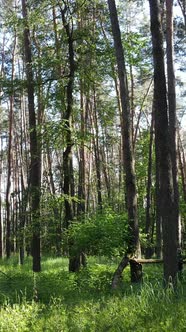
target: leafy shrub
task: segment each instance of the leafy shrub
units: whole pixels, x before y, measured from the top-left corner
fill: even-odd
[[[66,232],[65,240],[64,243],[72,243],[72,249],[73,253],[82,252],[92,255],[100,255],[109,257],[121,255],[126,248],[129,238],[128,229],[127,218],[126,214],[118,214],[109,209],[103,212],[97,214],[91,218],[87,219],[83,222],[73,222],[69,228]]]

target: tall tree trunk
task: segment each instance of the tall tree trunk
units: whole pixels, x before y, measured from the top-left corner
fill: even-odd
[[[121,103],[122,111],[122,127],[123,151],[125,174],[125,179],[127,202],[128,217],[129,221],[130,239],[126,255],[135,255],[139,256],[140,254],[139,232],[137,212],[137,206],[136,183],[134,165],[133,147],[132,140],[132,133],[130,107],[128,86],[123,47],[122,46],[121,35],[117,13],[116,5],[114,0],[108,0],[108,3],[114,44],[116,56],[118,72]],[[116,289],[118,282],[119,278],[122,272],[122,268],[118,268],[114,275],[112,282],[112,287]],[[121,267],[125,267],[125,263],[123,266],[121,263]]]
[[[77,214],[80,215],[85,213],[85,145],[85,119],[85,107],[84,103],[83,86],[82,80],[81,79],[80,86],[80,99],[81,119],[81,142],[79,152],[79,170],[78,189],[78,198],[79,200],[77,210]]]
[[[156,164],[156,179],[155,198],[155,203],[156,225],[156,252],[157,258],[161,259],[162,257],[162,236],[163,238],[162,231],[162,226],[161,207],[161,202],[160,183],[159,165],[157,147],[156,137],[155,139],[155,146]]]
[[[172,171],[173,176],[174,196],[174,206],[175,220],[179,218],[179,192],[178,188],[177,167],[177,148],[176,144],[177,140],[176,135],[177,131],[176,126],[177,128],[176,107],[176,92],[175,83],[174,60],[174,54],[173,31],[173,0],[166,0],[166,34],[167,56],[167,67],[168,89],[168,105],[169,121],[170,143],[171,149]]]
[[[6,257],[9,258],[11,254],[11,195],[11,186],[12,166],[13,168],[12,162],[13,162],[12,158],[12,154],[13,134],[13,119],[14,99],[14,91],[13,86],[14,74],[15,56],[16,40],[16,36],[15,34],[14,41],[12,55],[12,61],[11,82],[11,87],[12,89],[10,99],[9,123],[9,131],[8,152],[7,178],[6,197]]]
[[[1,194],[2,186],[2,160],[0,159],[0,258],[4,257],[3,256],[3,231],[2,214],[2,198]],[[0,146],[0,156],[3,156],[2,155],[2,150]],[[2,157],[0,157],[1,159]]]
[[[20,106],[20,119],[21,125],[20,142],[19,157],[21,170],[20,171],[20,191],[21,193],[19,195],[20,199],[20,203],[19,207],[20,211],[19,213],[20,217],[19,230],[19,261],[22,266],[24,262],[25,250],[25,239],[24,232],[26,221],[26,209],[28,202],[28,176],[25,172],[24,165],[23,166],[24,161],[24,157],[23,157],[25,150],[26,152],[26,157],[27,155],[26,145],[23,149],[23,142],[26,141],[25,124],[25,109],[24,104],[22,99],[21,97]],[[27,161],[27,156],[26,159]]]
[[[35,111],[34,88],[34,82],[32,64],[32,59],[31,44],[29,26],[27,16],[27,5],[25,0],[22,0],[22,13],[24,20],[25,24],[24,31],[24,46],[25,58],[26,74],[27,82],[28,104],[29,118],[30,140],[30,152],[31,156],[30,175],[31,206],[32,224],[32,244],[33,266],[33,271],[37,272],[41,271],[40,244],[40,192],[41,170],[41,162],[40,158],[38,140],[36,126],[36,115]]]
[[[91,116],[91,126],[93,130],[93,145],[95,161],[96,175],[97,181],[96,186],[97,184],[97,201],[98,207],[100,210],[101,212],[102,208],[102,190],[101,171],[101,163],[99,147],[99,135],[98,120],[96,112],[96,94],[94,90],[94,98],[92,102],[90,103],[91,113],[90,118]]]
[[[130,112],[129,95],[125,62],[124,54],[121,40],[121,36],[117,13],[115,2],[114,0],[108,0],[109,10],[111,23],[115,49],[118,69],[119,80],[120,94],[122,110],[122,127],[123,147],[123,151],[125,172],[125,176],[127,199],[127,207],[128,211],[129,225],[131,233],[131,238],[128,250],[128,253],[132,254],[136,253],[139,254],[139,232],[137,212],[137,204],[136,185],[134,165],[134,161],[132,141],[131,115]]]
[[[148,164],[148,174],[147,185],[146,204],[146,228],[145,230],[147,238],[147,246],[146,250],[145,255],[146,258],[150,258],[152,254],[152,250],[150,245],[152,244],[152,225],[151,206],[151,196],[152,176],[152,160],[153,144],[154,124],[154,118],[153,109],[152,111],[152,115],[150,133],[149,151]]]
[[[181,176],[182,186],[184,201],[186,202],[186,165],[185,154],[184,149],[182,145],[181,139],[179,138],[178,152],[179,156],[179,160],[180,172]]]
[[[158,147],[157,152],[159,164],[160,183],[161,205],[160,207],[161,211],[163,235],[163,244],[164,278],[167,285],[171,279],[172,284],[176,284],[176,278],[178,270],[177,252],[178,246],[178,220],[175,216],[174,211],[174,191],[172,175],[172,167],[170,145],[170,137],[168,121],[167,95],[164,63],[163,40],[162,29],[160,20],[159,1],[157,0],[149,0],[150,7],[151,27],[154,67],[154,97],[155,119],[155,127],[156,143]]]
[[[73,185],[72,183],[73,177],[72,154],[72,148],[73,144],[71,132],[72,121],[73,101],[73,89],[74,85],[75,65],[74,53],[73,36],[73,26],[71,26],[69,21],[67,21],[66,16],[67,11],[67,7],[65,4],[64,10],[60,5],[60,9],[63,25],[65,30],[68,43],[68,52],[69,74],[67,89],[66,101],[67,103],[66,110],[63,118],[65,130],[65,136],[66,148],[63,154],[63,170],[64,182],[63,189],[65,197],[65,227],[68,228],[70,223],[73,219],[73,208],[72,203],[70,199],[71,194]],[[72,272],[78,271],[80,267],[80,256],[78,253],[77,255],[73,253],[73,244],[70,243],[69,254],[70,254],[69,261],[69,271]],[[74,24],[71,22],[72,25]]]

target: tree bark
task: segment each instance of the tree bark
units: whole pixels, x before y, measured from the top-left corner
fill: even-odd
[[[119,82],[120,93],[122,112],[122,132],[124,165],[125,173],[125,181],[127,201],[127,207],[129,223],[130,240],[129,241],[127,250],[127,254],[131,255],[134,254],[139,257],[140,253],[139,232],[137,209],[136,180],[135,177],[133,150],[132,137],[131,117],[128,86],[126,70],[125,65],[125,60],[123,48],[121,39],[121,35],[116,7],[115,0],[108,0],[108,4],[113,37],[118,70]],[[118,273],[115,273],[112,284],[112,287],[116,287],[117,281],[119,280]],[[121,269],[117,270],[122,273]]]
[[[128,251],[131,255],[135,253],[139,256],[139,232],[137,212],[137,206],[136,183],[134,165],[134,161],[132,139],[131,116],[130,112],[129,95],[127,77],[125,65],[125,60],[124,53],[122,45],[121,36],[117,13],[116,5],[114,0],[108,0],[109,11],[114,42],[115,51],[116,55],[118,71],[120,92],[121,103],[122,109],[122,124],[123,150],[125,173],[125,179],[127,198],[127,204],[129,223],[131,239],[129,245]]]
[[[31,206],[32,224],[32,244],[33,266],[33,271],[37,272],[41,271],[40,244],[40,192],[41,170],[41,163],[39,151],[39,144],[37,135],[36,122],[35,106],[34,93],[34,82],[32,64],[32,59],[31,44],[29,26],[27,16],[27,5],[25,0],[22,0],[22,14],[25,21],[24,34],[24,48],[25,56],[26,74],[27,82],[28,104],[29,118],[30,140],[30,152],[31,156],[30,175]]]
[[[65,113],[63,118],[65,131],[65,135],[66,147],[63,153],[63,172],[64,180],[63,187],[65,202],[65,227],[68,228],[70,224],[74,217],[73,208],[72,203],[70,198],[72,190],[74,191],[72,182],[73,180],[72,152],[73,143],[71,132],[71,126],[73,106],[73,92],[75,72],[74,46],[73,35],[73,26],[71,27],[69,22],[67,22],[66,16],[67,8],[66,4],[63,9],[60,5],[60,10],[63,24],[66,34],[68,45],[68,52],[69,74],[67,87],[66,100],[66,108]],[[69,271],[74,272],[78,271],[80,267],[80,253],[74,254],[73,249],[73,243],[70,243],[69,254]]]
[[[9,258],[11,254],[11,195],[11,191],[10,193],[11,187],[11,179],[13,163],[12,156],[13,133],[13,122],[14,102],[14,91],[13,87],[14,73],[15,57],[16,39],[16,35],[15,35],[13,45],[12,56],[12,60],[11,81],[11,90],[12,88],[10,99],[9,123],[9,134],[8,147],[7,174],[6,198],[6,257]]]
[[[2,215],[2,198],[1,194],[2,186],[2,160],[0,160],[0,258],[3,258],[3,230]],[[2,152],[0,147],[0,153],[2,156]]]
[[[152,159],[153,145],[154,125],[154,118],[153,109],[152,111],[152,115],[150,133],[149,151],[148,164],[148,174],[147,185],[146,204],[146,224],[145,231],[147,239],[147,247],[145,252],[145,256],[146,258],[150,258],[152,255],[152,250],[150,244],[152,244],[152,225],[151,206],[151,197],[152,177]]]
[[[178,248],[178,221],[174,213],[174,193],[172,173],[172,167],[170,145],[170,137],[168,121],[167,95],[164,63],[163,40],[162,29],[160,20],[159,1],[157,0],[149,0],[150,7],[151,27],[154,67],[154,97],[155,119],[155,131],[160,180],[160,186],[161,204],[160,208],[162,221],[163,239],[164,280],[167,286],[171,280],[171,283],[176,284],[176,278],[178,270],[177,250]]]
[[[177,133],[176,102],[176,93],[175,82],[174,59],[174,53],[173,30],[173,0],[166,0],[166,40],[167,62],[167,69],[168,91],[168,107],[169,123],[170,143],[171,151],[172,173],[173,178],[174,198],[174,208],[175,220],[178,220],[179,216],[179,200],[178,179],[178,174],[177,167],[178,169],[177,160],[177,148],[176,144],[177,140],[176,133]]]
[[[184,149],[182,145],[181,139],[179,138],[178,152],[179,158],[179,163],[181,178],[182,184],[183,196],[185,203],[186,201],[186,163]]]

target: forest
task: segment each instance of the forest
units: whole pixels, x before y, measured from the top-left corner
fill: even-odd
[[[122,331],[181,332],[186,330],[186,275],[185,271],[186,253],[186,70],[186,0],[1,0],[0,15],[0,332],[19,331],[87,332]]]

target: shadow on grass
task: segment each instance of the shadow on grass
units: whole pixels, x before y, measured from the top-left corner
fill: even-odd
[[[42,272],[33,274],[31,258],[26,258],[24,266],[19,266],[18,263],[17,257],[13,257],[8,261],[1,261],[0,268],[0,304],[2,304],[6,301],[10,303],[21,303],[23,300],[32,301],[34,297],[38,302],[45,304],[50,303],[51,299],[58,298],[62,299],[67,306],[73,305],[89,301],[96,301],[101,298],[108,299],[113,296],[120,297],[124,297],[133,294],[140,294],[143,288],[143,282],[141,285],[135,284],[131,285],[130,280],[130,272],[128,266],[125,270],[118,291],[111,291],[111,284],[113,273],[116,267],[116,263],[112,261],[108,263],[104,258],[100,259],[93,258],[89,258],[87,267],[83,269],[78,273],[68,273],[68,260],[65,258],[56,258],[46,257],[42,258]],[[162,267],[153,265],[153,267],[150,266],[144,267],[144,283],[154,286],[159,279],[158,287],[161,288],[161,283]]]

